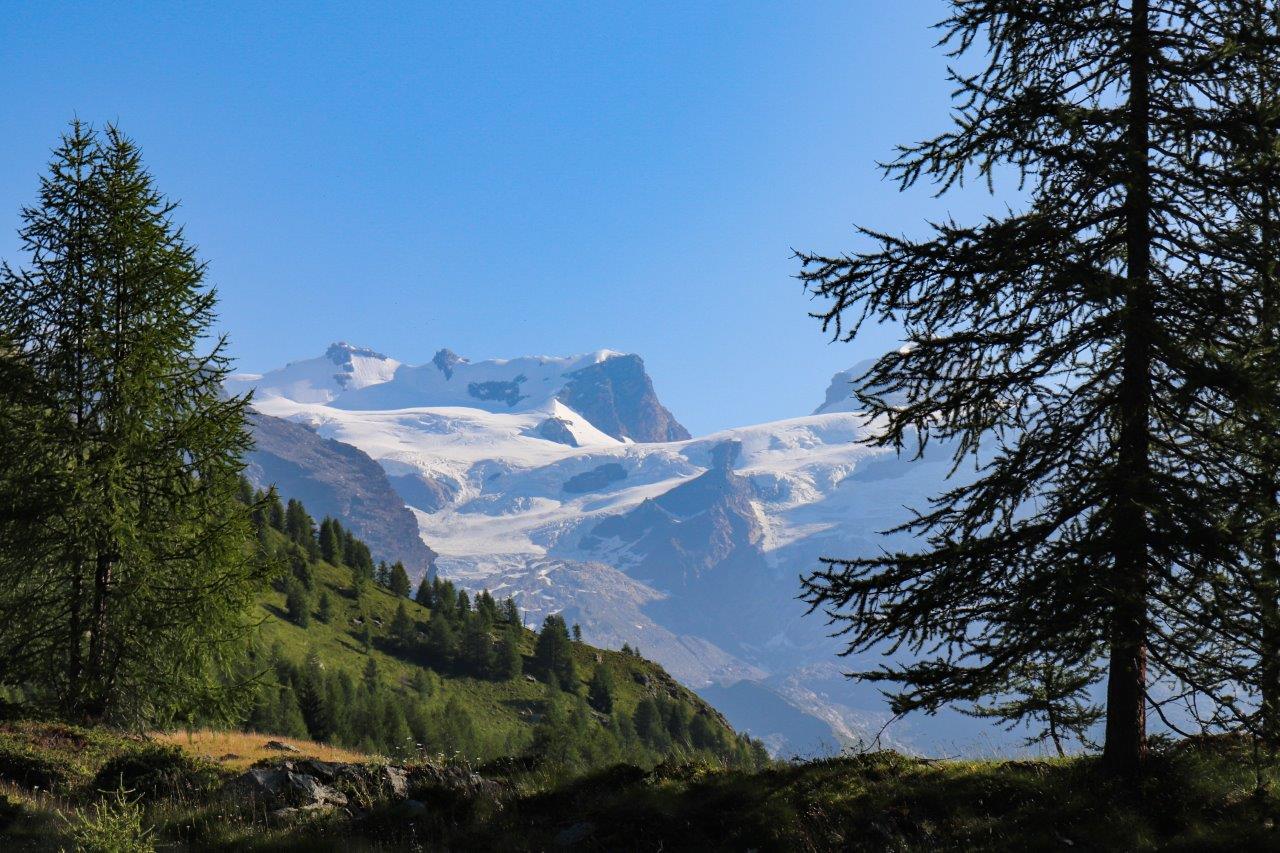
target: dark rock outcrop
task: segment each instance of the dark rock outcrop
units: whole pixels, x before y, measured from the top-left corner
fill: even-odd
[[[245,475],[260,489],[274,484],[282,497],[300,499],[317,519],[327,515],[338,519],[369,545],[375,560],[402,561],[413,577],[433,572],[435,555],[419,536],[416,520],[390,482],[384,470],[364,452],[352,446],[322,437],[302,425],[254,412],[249,420],[256,447],[247,455]]]
[[[510,407],[516,405],[525,395],[520,394],[520,386],[528,379],[524,375],[520,375],[509,381],[497,381],[475,382],[468,384],[468,395],[475,399],[488,402],[497,401],[504,402]]]
[[[572,447],[579,447],[579,442],[569,427],[569,422],[562,418],[556,417],[550,417],[540,423],[537,429],[537,434],[544,439]]]
[[[562,487],[564,493],[579,494],[601,490],[612,484],[626,479],[627,473],[624,467],[618,463],[605,463],[589,471],[583,472],[573,476],[566,480]]]
[[[252,768],[227,783],[223,790],[225,795],[238,799],[247,799],[273,810],[310,810],[346,806],[349,800],[345,794],[313,775],[308,774],[289,761],[279,766],[259,767]]]
[[[352,357],[356,356],[383,360],[388,359],[385,355],[366,347],[359,347],[343,342],[337,342],[330,345],[326,351],[325,356],[339,368],[339,372],[335,373],[333,377],[338,386],[343,389],[347,388],[355,368],[352,362]]]
[[[447,380],[451,379],[456,365],[467,362],[467,360],[447,348],[443,348],[436,353],[432,360],[432,364],[444,374]]]
[[[641,358],[636,355],[615,355],[593,365],[573,372],[558,398],[605,433],[619,439],[628,438],[637,442],[660,442],[690,439],[690,434],[659,401]]]

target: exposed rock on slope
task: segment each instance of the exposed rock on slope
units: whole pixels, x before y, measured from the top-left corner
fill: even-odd
[[[559,399],[571,408],[580,413],[599,429],[616,438],[627,438],[639,442],[660,442],[686,440],[691,435],[658,400],[651,381],[644,368],[643,360],[637,355],[615,355],[569,374],[571,380],[559,394]]]
[[[256,412],[250,418],[256,448],[247,456],[246,476],[260,488],[275,484],[282,494],[300,499],[312,513],[338,518],[369,545],[375,560],[402,561],[413,577],[434,570],[435,554],[421,539],[414,516],[389,481],[382,467],[360,449],[334,440],[322,438],[304,426]]]

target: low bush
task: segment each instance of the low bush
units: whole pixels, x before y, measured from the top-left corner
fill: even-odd
[[[199,797],[216,786],[220,779],[217,769],[212,765],[189,755],[176,746],[157,744],[116,756],[105,763],[94,778],[94,788],[103,792],[123,788],[129,790],[140,800],[147,801],[165,797]]]

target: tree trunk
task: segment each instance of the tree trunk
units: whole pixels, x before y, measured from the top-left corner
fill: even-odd
[[[1150,458],[1149,413],[1151,394],[1151,356],[1153,309],[1150,277],[1151,255],[1151,181],[1149,159],[1149,80],[1150,44],[1148,0],[1133,0],[1131,14],[1129,120],[1126,170],[1129,177],[1126,226],[1128,281],[1123,311],[1122,373],[1118,400],[1120,427],[1113,535],[1115,557],[1106,725],[1103,764],[1110,772],[1132,776],[1140,771],[1146,751],[1146,643],[1149,525],[1144,504],[1150,495]]]
[[[83,560],[78,558],[73,561],[68,604],[68,635],[65,707],[72,707],[78,704],[82,677],[82,661],[81,654],[84,628],[82,616],[83,580]]]
[[[83,710],[91,718],[99,718],[105,713],[107,702],[103,662],[105,653],[110,591],[115,558],[105,553],[100,553],[97,559],[94,580],[93,606],[90,631],[88,663],[89,684],[91,695]]]

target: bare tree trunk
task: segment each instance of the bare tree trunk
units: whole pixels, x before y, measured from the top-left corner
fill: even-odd
[[[1150,277],[1151,257],[1151,181],[1149,161],[1149,62],[1150,44],[1148,0],[1132,0],[1128,149],[1127,249],[1128,285],[1123,313],[1122,374],[1119,392],[1120,428],[1114,522],[1115,559],[1106,724],[1103,763],[1113,774],[1132,775],[1139,773],[1146,753],[1147,588],[1150,529],[1144,505],[1151,482],[1149,424],[1153,306]]]

